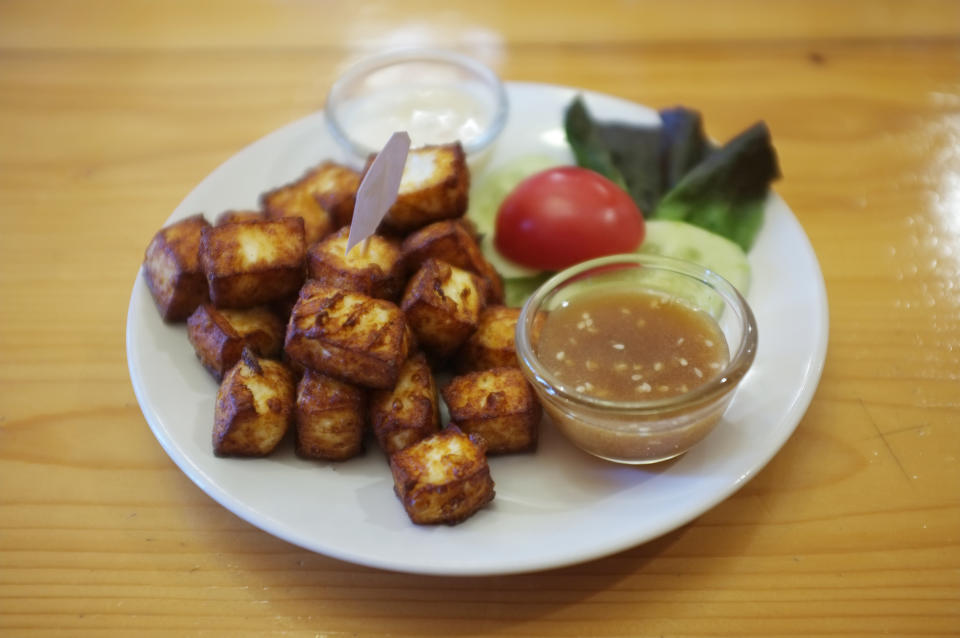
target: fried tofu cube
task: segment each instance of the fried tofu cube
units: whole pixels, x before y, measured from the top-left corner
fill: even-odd
[[[390,390],[379,390],[371,393],[369,409],[370,422],[378,443],[387,456],[439,431],[440,421],[437,388],[434,378],[425,356],[420,352],[407,359],[402,368],[396,385]]]
[[[334,288],[311,280],[305,284],[291,314],[286,333],[285,350],[290,357],[306,367],[364,387],[379,389],[390,389],[395,385],[403,363],[412,351],[414,339],[401,310],[391,302],[358,293]]]
[[[409,152],[402,176],[397,199],[388,211],[383,222],[384,226],[395,232],[404,234],[433,222],[441,220],[461,217],[467,210],[470,175],[463,149],[459,143],[420,147]]]
[[[272,221],[234,223],[203,228],[200,246],[200,259],[207,281],[211,301],[219,308],[249,308],[282,299],[296,292],[304,282],[306,249],[304,239],[303,222],[298,217]]]
[[[426,259],[433,258],[474,273],[485,279],[489,285],[487,302],[493,304],[503,303],[504,294],[503,282],[499,274],[483,254],[479,244],[469,229],[465,219],[438,221],[427,225],[410,234],[405,238],[401,247],[402,257],[408,272],[414,272]]]
[[[215,221],[215,225],[219,226],[230,223],[261,221],[266,219],[264,212],[257,210],[227,210],[218,215]]]
[[[449,410],[451,422],[467,433],[481,437],[485,443],[489,455],[533,451],[537,445],[542,408],[529,384],[517,367],[503,367],[469,373],[455,377],[440,391]]]
[[[362,453],[364,449],[363,442],[365,428],[366,394],[361,388],[315,371],[307,370],[297,386],[295,417],[297,454],[304,457],[338,461],[346,460]]]
[[[400,247],[398,241],[375,234],[345,253],[350,227],[344,227],[311,247],[307,256],[308,273],[311,278],[331,286],[359,292],[371,296],[396,301],[401,295],[405,281],[404,272],[400,259]]]
[[[218,456],[243,456],[256,457],[269,455],[277,446],[292,424],[295,404],[295,384],[291,372],[280,362],[258,357],[249,349],[245,349],[236,365],[228,371],[219,387],[216,400],[213,434],[213,451]]]
[[[464,343],[457,354],[457,369],[461,372],[475,371],[499,367],[515,367],[519,365],[516,355],[515,340],[515,330],[521,309],[497,305],[485,307],[480,315],[477,328]]]
[[[330,161],[324,161],[306,174],[302,181],[306,183],[315,200],[326,210],[330,212],[333,216],[335,224],[334,228],[339,228],[351,224],[357,193],[361,178],[360,173],[353,168]]]
[[[410,279],[401,302],[401,306],[412,329],[423,349],[436,358],[442,360],[452,355],[477,327],[480,313],[485,304],[486,284],[482,279],[473,273],[434,259],[427,259]]]
[[[199,250],[203,229],[210,226],[201,214],[197,214],[166,226],[155,234],[145,252],[143,270],[146,283],[161,316],[167,322],[183,321],[201,304],[208,300],[207,284],[199,258]]]
[[[218,309],[210,304],[203,304],[187,319],[187,335],[202,365],[218,380],[222,380],[224,374],[237,363],[244,348],[248,347],[259,357],[278,358],[282,350],[285,328],[285,323],[265,306],[248,309]]]
[[[335,215],[318,201],[315,196],[317,188],[315,181],[316,168],[308,172],[299,179],[261,194],[261,203],[268,219],[298,218],[303,219],[306,245],[311,245],[339,227]]]
[[[389,459],[394,481],[394,489],[409,517],[415,524],[459,524],[495,498],[494,483],[491,477],[482,442],[479,438],[465,434],[454,425],[393,454]]]

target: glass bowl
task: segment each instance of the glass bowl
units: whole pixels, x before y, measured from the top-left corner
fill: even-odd
[[[394,131],[408,131],[413,148],[430,144],[444,144],[459,141],[472,164],[491,146],[505,126],[508,114],[508,100],[504,85],[491,69],[471,58],[454,52],[429,49],[406,49],[368,58],[349,68],[331,87],[325,103],[326,122],[335,139],[357,159],[364,160],[372,153],[379,152]]]
[[[618,463],[643,464],[660,462],[681,455],[702,439],[718,424],[736,389],[752,365],[757,347],[756,319],[744,298],[732,285],[716,273],[691,262],[645,254],[627,254],[598,258],[571,267],[550,278],[525,302],[516,327],[516,349],[522,371],[533,386],[550,420],[569,440],[588,453]],[[714,362],[708,374],[689,368],[703,377],[687,389],[686,385],[670,388],[637,381],[636,395],[602,393],[580,377],[571,378],[558,362],[565,352],[549,350],[553,337],[569,327],[565,335],[578,336],[577,329],[591,329],[593,321],[587,312],[575,326],[561,323],[573,312],[575,321],[584,301],[610,303],[628,298],[648,302],[650,308],[660,308],[659,303],[692,314],[727,342],[726,352]],[[651,370],[664,369],[661,363],[640,362],[639,332],[628,332],[633,338],[611,340],[613,348],[592,361],[606,376],[619,369],[639,380]],[[657,331],[660,322],[665,336],[677,322],[662,323],[656,314],[650,322],[637,318],[622,307],[624,330]],[[684,338],[671,337],[666,352],[678,353]],[[611,328],[598,329],[594,341],[615,334]],[[568,356],[563,362],[578,371],[582,361],[573,363]],[[686,367],[688,361],[678,355],[673,359]],[[713,341],[701,336],[702,343],[713,346]],[[622,360],[633,352],[637,360]]]

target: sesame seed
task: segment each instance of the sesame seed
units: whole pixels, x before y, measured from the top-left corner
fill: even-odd
[[[698,367],[694,367],[693,370],[697,377],[701,378],[703,377],[703,373]]]
[[[663,368],[663,363],[658,361],[654,363],[653,367],[655,371],[661,371]]]
[[[684,337],[681,337],[677,339],[676,343],[677,345],[681,345],[683,344],[685,340]]]
[[[577,385],[575,389],[578,392],[583,392],[586,390],[585,386],[581,384],[582,385]]]
[[[614,366],[614,370],[618,372],[620,372],[624,371],[628,369],[628,365],[624,362],[617,362]]]
[[[652,388],[651,387],[649,383],[644,383],[637,386],[636,387],[636,391],[647,393],[645,392],[650,392]]]
[[[631,314],[631,310],[629,308],[625,307],[621,307],[620,310],[621,313],[625,315],[629,315]]]
[[[598,369],[600,365],[596,362],[592,360],[586,360],[585,365],[586,369],[590,371],[594,371]]]
[[[712,340],[708,339],[704,339],[704,342],[707,347],[711,347],[715,344],[714,343]]]
[[[669,387],[666,385],[661,385],[656,389],[661,392],[665,392],[669,391]]]
[[[614,343],[613,342],[612,347],[617,350],[623,350],[625,349],[625,345],[621,343]]]
[[[718,369],[720,368],[720,364],[717,362],[711,362],[709,365],[710,368],[714,369]]]
[[[680,392],[684,393],[688,391],[689,388],[688,387],[686,384],[682,384],[679,388]]]
[[[678,361],[681,366],[686,366],[688,365],[688,361],[685,358],[681,357],[677,359],[679,360]]]
[[[556,354],[556,359],[559,360],[563,360],[565,356],[565,352],[563,351],[558,351]]]
[[[583,321],[581,321],[577,323],[577,329],[581,330],[585,329],[586,325],[587,324]]]
[[[639,374],[634,374],[630,377],[632,381],[639,381],[643,379],[643,375]]]

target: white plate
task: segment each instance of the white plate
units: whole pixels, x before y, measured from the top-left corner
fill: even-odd
[[[211,432],[216,384],[197,362],[182,325],[168,326],[161,321],[140,273],[133,287],[127,319],[127,350],[130,376],[141,408],[158,441],[187,476],[222,505],[259,528],[299,546],[351,562],[405,572],[456,575],[506,574],[558,567],[607,555],[643,543],[690,521],[723,500],[753,477],[785,443],[805,412],[819,380],[827,347],[827,303],[822,275],[811,245],[791,211],[778,196],[769,198],[764,226],[750,255],[754,278],[749,297],[759,325],[759,348],[755,363],[717,429],[695,448],[676,461],[652,467],[625,467],[599,461],[577,450],[547,426],[536,454],[491,458],[490,464],[497,491],[493,503],[459,526],[422,527],[411,524],[393,492],[390,471],[376,445],[368,445],[366,456],[342,463],[307,461],[294,456],[290,444],[266,459],[221,459],[211,453]],[[200,183],[175,210],[168,222],[202,211],[211,219],[226,209],[256,207],[260,192],[299,176],[305,168],[326,158],[346,160],[326,131],[322,115],[316,113],[268,135],[235,155]],[[511,115],[506,129],[488,161],[491,167],[517,154],[550,153],[568,161],[561,124],[563,110],[578,90],[539,84],[510,84]],[[588,104],[597,117],[654,123],[657,114],[647,108],[609,96],[586,93]]]

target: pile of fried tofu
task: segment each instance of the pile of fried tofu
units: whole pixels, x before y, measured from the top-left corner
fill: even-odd
[[[183,322],[199,361],[219,383],[212,428],[213,452],[219,456],[266,456],[278,448],[290,432],[298,456],[341,462],[363,453],[367,440],[375,441],[389,460],[396,493],[413,523],[456,524],[471,516],[495,497],[487,455],[530,452],[536,449],[542,409],[518,367],[513,339],[519,309],[504,306],[502,279],[482,254],[472,226],[464,219],[471,176],[460,144],[421,147],[410,152],[397,198],[375,235],[346,253],[345,247],[362,172],[328,160],[310,169],[299,179],[262,194],[260,210],[224,211],[211,225],[201,213],[164,227],[154,236],[145,253],[143,275],[164,321]],[[451,417],[441,424],[440,397]]]

